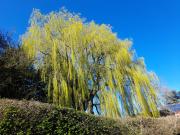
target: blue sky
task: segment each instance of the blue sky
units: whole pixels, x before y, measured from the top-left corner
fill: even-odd
[[[138,56],[142,56],[145,58],[146,64],[149,70],[155,71],[161,80],[162,85],[174,89],[180,90],[180,0],[0,0],[0,28],[1,30],[13,32],[16,40],[17,37],[25,32],[28,25],[28,21],[33,8],[39,8],[43,13],[47,13],[51,11],[58,11],[62,6],[66,7],[69,11],[79,13],[89,21],[93,20],[97,23],[101,24],[102,23],[109,24],[113,27],[113,31],[117,33],[119,38],[123,39],[128,38],[133,40],[133,48],[135,48]]]

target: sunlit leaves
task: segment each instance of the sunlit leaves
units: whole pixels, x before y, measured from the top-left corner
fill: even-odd
[[[48,92],[49,98],[56,104],[61,106],[72,107],[76,109],[87,111],[88,109],[88,105],[91,101],[91,107],[96,106],[97,111],[106,116],[113,117],[118,117],[123,115],[119,108],[124,108],[125,112],[130,115],[141,114],[148,116],[158,116],[158,113],[156,105],[156,92],[151,82],[153,79],[146,70],[146,69],[143,59],[135,59],[131,50],[131,41],[118,39],[116,35],[111,31],[111,27],[104,24],[98,25],[93,22],[84,22],[78,15],[72,14],[66,11],[54,12],[47,15],[42,15],[39,11],[35,10],[32,15],[29,28],[22,38],[23,48],[29,57],[37,60],[35,64],[41,72],[43,80],[48,83]],[[98,107],[95,103],[95,100],[99,102]],[[122,99],[118,96],[121,95]]]

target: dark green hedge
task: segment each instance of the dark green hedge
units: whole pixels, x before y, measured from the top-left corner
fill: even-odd
[[[108,134],[120,134],[118,135],[124,134],[128,132],[128,128],[124,125],[122,126],[117,122],[113,120],[94,116],[85,114],[85,113],[78,112],[72,109],[65,109],[67,108],[62,109],[47,105],[47,106],[43,104],[44,105],[38,104],[36,101],[33,106],[31,102],[24,101],[24,103],[19,103],[19,105],[15,105],[11,103],[4,105],[6,107],[2,107],[1,106],[2,110],[0,114],[0,135],[26,134],[47,135],[45,134],[53,135],[60,134],[64,135],[65,134],[69,135],[94,134],[98,134],[96,135],[103,134],[101,135]]]
[[[129,118],[121,120],[114,120],[102,117],[97,117],[73,110],[73,109],[62,108],[58,108],[54,106],[47,104],[37,102],[25,101],[18,101],[14,100],[0,99],[0,135],[95,135],[134,135],[138,134],[145,135],[177,135],[180,131],[180,120],[173,116],[155,119],[151,118],[144,118],[140,117],[134,118]]]

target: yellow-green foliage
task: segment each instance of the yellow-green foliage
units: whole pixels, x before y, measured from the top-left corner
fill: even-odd
[[[64,10],[59,12],[53,12],[47,15],[43,15],[37,10],[35,10],[32,15],[30,21],[30,26],[22,38],[23,48],[30,58],[36,59],[35,64],[42,72],[42,79],[48,83],[48,92],[49,98],[56,104],[62,106],[73,107],[77,109],[83,110],[82,108],[86,109],[82,104],[90,99],[90,93],[98,97],[100,104],[100,110],[102,115],[113,117],[118,117],[123,115],[119,108],[124,108],[126,114],[132,115],[135,114],[141,114],[145,116],[158,116],[158,112],[156,104],[156,91],[152,84],[153,78],[150,79],[149,74],[146,70],[142,60],[140,59],[135,60],[131,48],[131,41],[127,40],[121,40],[112,32],[110,27],[104,24],[100,25],[96,24],[93,22],[86,22],[77,15],[76,14],[72,14]]]

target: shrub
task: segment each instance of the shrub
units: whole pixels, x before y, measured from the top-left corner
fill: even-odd
[[[164,117],[165,116],[174,115],[175,113],[170,110],[166,108],[162,108],[160,111],[160,116]]]
[[[109,118],[101,117],[95,117],[97,116],[87,114],[83,112],[76,111],[72,109],[55,107],[55,106],[49,104],[41,103],[33,101],[18,101],[14,100],[0,99],[0,134],[3,135],[12,134],[10,135],[18,134],[22,135],[26,134],[31,135],[29,134],[44,135],[48,134],[53,135],[65,135],[63,134],[70,135],[91,134],[106,135],[104,134],[113,135],[134,135],[138,134],[149,135],[160,135],[158,134],[167,135],[176,134],[180,133],[180,125],[179,127],[180,121],[176,117],[152,118],[144,118],[140,117],[134,118],[127,118],[123,120],[114,120]]]
[[[24,99],[29,99],[33,98],[33,99],[42,101],[46,101],[46,91],[42,88],[45,88],[45,84],[41,81],[40,80],[40,76],[38,72],[33,68],[32,63],[33,60],[29,60],[26,56],[22,49],[18,47],[19,46],[14,43],[13,43],[11,39],[7,34],[2,34],[4,33],[0,32],[0,97],[2,98],[21,99],[26,98]]]
[[[46,104],[41,104],[37,102],[21,101],[17,101],[1,99],[0,102],[0,133],[1,135],[8,134],[36,134],[40,135],[51,134],[55,135],[58,134],[71,134],[75,135],[84,134],[121,134],[126,132],[130,132],[128,128],[127,129],[125,125],[122,125],[119,123],[111,119],[101,117],[97,117],[93,115],[89,115],[83,112],[79,112],[72,109],[62,108],[56,107]]]

